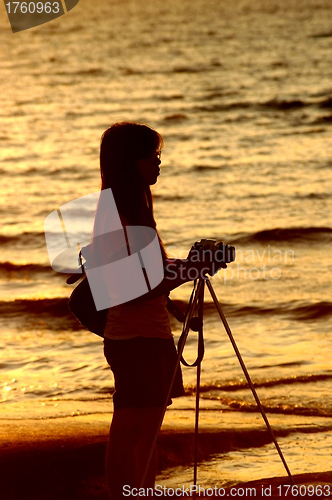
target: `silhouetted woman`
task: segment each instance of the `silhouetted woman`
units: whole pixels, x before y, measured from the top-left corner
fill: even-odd
[[[165,277],[157,287],[137,300],[114,306],[109,309],[104,336],[104,353],[114,375],[115,391],[113,398],[114,410],[106,456],[106,471],[108,487],[112,500],[125,499],[123,487],[140,487],[153,440],[159,423],[167,395],[177,356],[170,325],[165,296],[171,290],[188,280],[185,272],[166,274],[169,262],[162,242],[158,235],[165,271]],[[102,190],[111,188],[123,226],[143,226],[156,229],[150,186],[156,183],[160,172],[162,138],[158,133],[147,126],[134,123],[117,123],[106,130],[102,137],[100,152],[100,164],[102,184]],[[156,473],[157,459],[155,450],[144,485],[153,488]],[[181,372],[179,368],[171,397],[177,397],[184,394]],[[173,271],[183,262],[174,260]]]

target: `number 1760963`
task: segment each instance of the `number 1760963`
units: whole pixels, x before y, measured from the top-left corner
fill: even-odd
[[[306,496],[319,497],[328,497],[332,494],[331,486],[327,484],[323,485],[299,485],[301,486],[293,485],[279,485],[277,488],[280,496],[288,497],[302,497]]]
[[[60,7],[59,2],[44,2],[46,3],[40,2],[9,2],[6,4],[8,14],[26,14],[31,13],[29,14],[37,13],[39,14],[44,13],[48,14],[51,13],[56,14],[60,12]]]

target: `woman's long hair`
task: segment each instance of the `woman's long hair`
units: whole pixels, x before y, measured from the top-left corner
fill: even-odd
[[[113,125],[104,132],[101,139],[100,156],[101,190],[111,188],[119,214],[130,225],[138,225],[156,228],[156,224],[153,213],[153,204],[150,186],[144,183],[136,168],[136,162],[141,159],[146,158],[162,147],[163,141],[159,133],[145,125],[127,122],[121,122]],[[163,256],[166,257],[166,251],[159,237]]]

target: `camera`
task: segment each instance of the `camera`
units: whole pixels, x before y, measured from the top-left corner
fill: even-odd
[[[195,242],[194,247],[197,250],[205,252],[213,252],[215,261],[216,259],[218,262],[229,263],[234,262],[236,257],[235,247],[228,245],[224,245],[223,242],[216,242],[216,240],[210,239],[202,239],[199,241]]]

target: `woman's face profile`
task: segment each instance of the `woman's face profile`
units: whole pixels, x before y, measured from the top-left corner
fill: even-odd
[[[136,162],[136,168],[143,182],[149,185],[154,185],[157,181],[157,179],[160,174],[160,169],[159,167],[161,163],[160,155],[161,157],[161,151],[158,150],[151,153],[148,157],[141,159]]]

